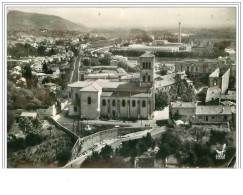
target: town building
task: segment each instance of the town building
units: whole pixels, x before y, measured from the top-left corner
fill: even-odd
[[[215,103],[219,103],[221,95],[223,95],[227,94],[228,86],[229,88],[230,73],[230,69],[223,69],[217,68],[209,77],[209,87],[207,91],[206,100],[205,102],[207,103],[211,102],[215,100],[218,101]]]
[[[195,121],[196,123],[219,122],[231,122],[232,120],[232,115],[231,108],[228,106],[224,106],[218,105],[220,106],[215,105],[213,106],[197,106],[196,108],[195,117]]]
[[[191,102],[171,102],[170,107],[170,113],[172,118],[174,118],[176,114],[178,118],[183,121],[190,121],[193,123],[220,123],[231,122],[232,120],[232,112],[230,106],[226,105],[225,106],[221,105],[217,105],[207,106],[209,105],[204,106],[200,106],[195,103]]]

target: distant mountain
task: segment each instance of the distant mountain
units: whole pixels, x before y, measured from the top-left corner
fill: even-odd
[[[68,31],[66,30],[73,31],[81,31],[79,32],[87,31],[87,27],[83,26],[85,25],[73,23],[69,21],[58,16],[41,14],[34,13],[30,13],[18,11],[9,11],[7,15],[7,30],[10,31],[20,31],[37,30],[44,29],[51,30]]]

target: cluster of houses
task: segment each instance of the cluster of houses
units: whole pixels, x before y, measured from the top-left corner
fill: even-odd
[[[208,78],[208,85],[206,89],[205,100],[203,105],[199,102],[183,102],[179,101],[170,103],[170,115],[173,119],[175,116],[184,122],[189,122],[203,124],[219,124],[226,123],[231,124],[235,121],[236,96],[235,89],[231,90],[229,87],[230,77],[232,76],[231,72],[232,68],[227,62],[222,64],[222,59],[219,60],[210,61],[213,63],[211,64],[207,61],[188,60],[180,63],[176,63],[176,71],[186,71],[194,77],[201,77],[206,75]],[[226,58],[226,61],[230,60]]]

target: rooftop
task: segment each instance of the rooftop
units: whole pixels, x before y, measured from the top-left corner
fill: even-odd
[[[172,74],[170,74],[159,77],[162,79],[160,80],[155,81],[155,88],[159,88],[161,87],[173,85],[176,81],[174,77],[175,77],[175,73]]]
[[[25,117],[36,117],[37,115],[37,113],[35,112],[22,112],[20,116]]]
[[[145,53],[139,57],[151,57],[149,58],[154,57],[155,57],[153,54],[149,53]]]
[[[80,88],[86,87],[87,86],[93,83],[94,82],[86,81],[79,81],[72,83],[68,85],[68,87],[75,88],[75,87]]]
[[[195,108],[196,107],[196,103],[192,102],[171,102],[172,109],[173,108]]]
[[[197,106],[196,109],[196,115],[229,115],[231,114],[231,110],[229,106],[224,106],[218,105],[220,106],[214,105],[216,106]]]
[[[94,82],[94,83],[91,84],[85,87],[78,91],[86,91],[87,93],[87,91],[91,92],[95,92],[103,90],[102,89],[102,87],[101,86]]]
[[[145,98],[152,97],[152,94],[150,93],[138,93],[134,92],[136,93],[132,92],[121,92],[117,91],[119,92],[102,92],[101,96],[104,97],[129,97],[134,98],[132,97],[137,98]]]

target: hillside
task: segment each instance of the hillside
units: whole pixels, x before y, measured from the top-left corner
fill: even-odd
[[[7,27],[8,31],[25,31],[32,30],[45,29],[50,30],[65,31],[69,30],[70,31],[78,31],[82,32],[83,31],[87,31],[87,29],[84,25],[78,24],[73,23],[67,20],[57,16],[51,15],[40,14],[34,13],[30,13],[18,11],[9,11],[7,17]]]

